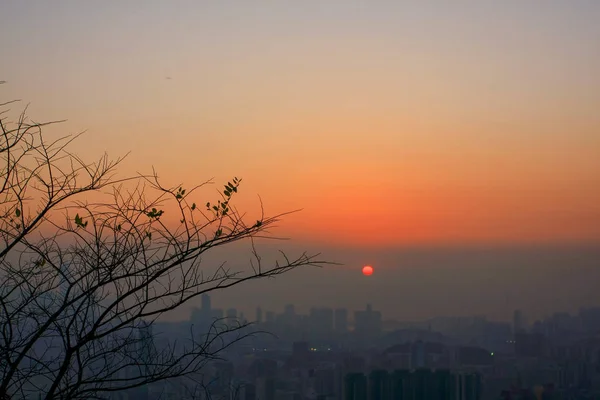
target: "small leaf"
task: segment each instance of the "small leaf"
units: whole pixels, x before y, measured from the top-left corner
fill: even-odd
[[[19,208],[16,208],[15,213],[16,217],[20,217],[21,213],[21,212]]]
[[[194,203],[192,203],[191,210],[195,210],[196,206],[196,204]]]
[[[87,221],[84,225],[83,219],[79,216],[78,212],[75,217],[75,223],[77,227],[83,227],[87,226]]]

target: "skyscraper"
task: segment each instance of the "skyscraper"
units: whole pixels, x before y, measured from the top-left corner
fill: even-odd
[[[411,399],[414,391],[411,378],[411,374],[409,370],[397,370],[392,373],[391,379],[392,399]]]
[[[295,315],[295,308],[293,304],[287,304],[284,309],[284,313],[285,315],[289,315],[291,316]]]
[[[152,373],[152,364],[156,362],[154,359],[155,353],[154,339],[152,333],[152,327],[150,323],[143,320],[139,322],[138,328],[138,336],[137,349],[135,357],[137,358],[141,370],[132,369],[132,377],[140,378],[144,376],[150,376]],[[132,398],[148,398],[149,392],[148,385],[143,385],[133,389]]]
[[[370,339],[381,333],[382,325],[381,312],[373,310],[370,304],[368,304],[365,311],[354,311],[355,328],[355,332],[360,338],[365,339]]]
[[[267,311],[265,317],[265,322],[270,323],[276,322],[275,321],[275,315],[273,311]]]
[[[226,315],[227,323],[229,326],[234,325],[237,321],[237,311],[235,308],[231,308],[226,311]]]
[[[351,373],[346,375],[344,379],[344,387],[343,400],[366,400],[368,391],[367,386],[367,380],[366,376],[362,373]]]
[[[394,400],[394,397],[392,395],[392,382],[391,378],[389,374],[386,370],[375,370],[370,373],[369,378],[369,399],[376,400]]]
[[[344,333],[348,331],[348,313],[347,309],[343,308],[339,308],[335,310],[334,319],[334,330],[339,333]]]
[[[265,400],[275,400],[275,380],[271,377],[262,377],[257,379],[256,384],[256,399]]]
[[[210,316],[211,312],[211,299],[209,295],[204,293],[201,297],[201,309],[204,315],[208,317]]]
[[[258,323],[258,324],[262,323],[262,309],[259,307],[257,307],[256,312],[256,323]]]
[[[513,332],[515,335],[524,332],[526,327],[524,318],[523,314],[521,310],[515,310],[513,314]]]

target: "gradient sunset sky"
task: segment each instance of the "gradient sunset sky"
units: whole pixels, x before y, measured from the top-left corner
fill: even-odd
[[[286,219],[278,233],[315,246],[348,246],[368,249],[425,246],[600,244],[600,2],[592,0],[472,1],[218,1],[4,1],[0,7],[0,32],[2,99],[20,98],[32,103],[28,113],[37,120],[69,119],[61,128],[67,132],[88,131],[76,148],[83,156],[95,156],[105,150],[115,156],[133,151],[124,166],[125,172],[148,171],[153,165],[167,183],[191,185],[213,177],[217,183],[238,175],[244,179],[240,208],[257,209],[259,193],[269,213],[304,208],[302,212]]]

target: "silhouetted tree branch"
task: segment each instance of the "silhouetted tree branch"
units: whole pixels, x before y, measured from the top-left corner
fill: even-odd
[[[187,190],[181,186],[165,187],[156,173],[119,179],[115,175],[122,159],[111,160],[106,154],[90,164],[68,150],[78,135],[48,140],[41,131],[49,123],[33,123],[26,117],[26,108],[13,123],[8,119],[9,109],[0,110],[0,239],[0,398],[24,398],[40,392],[45,399],[79,399],[106,398],[111,393],[174,378],[196,375],[209,361],[218,359],[221,351],[249,334],[245,325],[227,326],[217,321],[207,332],[191,332],[188,342],[171,344],[161,349],[152,346],[152,326],[159,317],[204,293],[229,288],[249,280],[275,276],[301,266],[325,264],[311,255],[303,254],[294,258],[284,257],[273,265],[265,265],[255,251],[251,271],[229,269],[223,264],[212,270],[202,263],[202,256],[211,250],[242,240],[265,236],[266,230],[284,216],[262,217],[249,223],[232,203],[242,180],[235,178],[227,183],[216,202],[193,202],[194,196],[207,182]],[[176,213],[178,217],[172,221],[164,218]]]

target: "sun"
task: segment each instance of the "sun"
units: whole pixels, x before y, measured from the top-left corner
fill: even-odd
[[[364,266],[362,270],[363,275],[368,276],[372,275],[374,271],[373,267],[369,265],[365,266]]]

